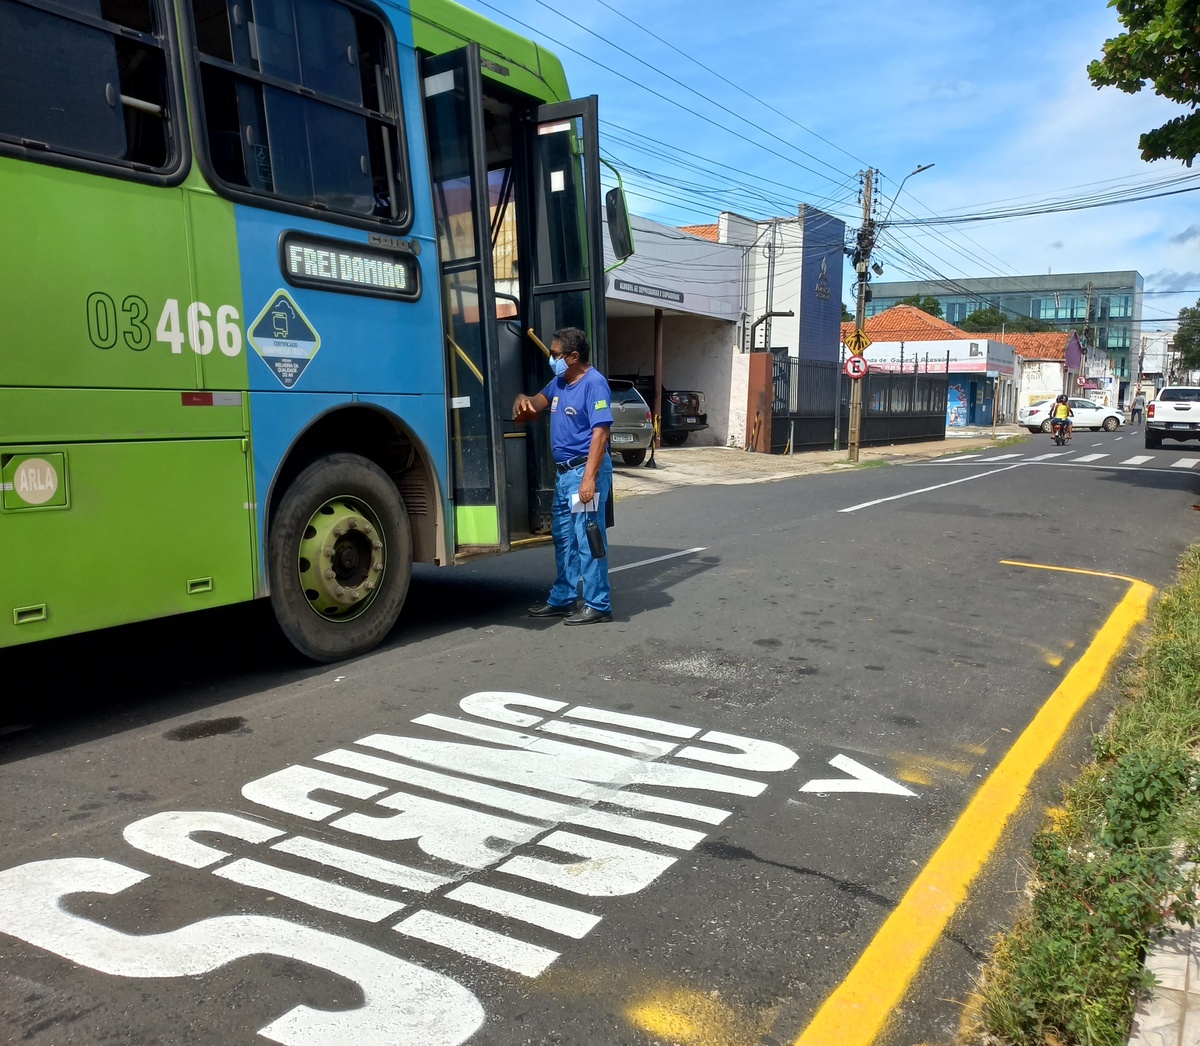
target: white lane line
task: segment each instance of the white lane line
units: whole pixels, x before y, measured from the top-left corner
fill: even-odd
[[[1018,462],[1013,464],[994,470],[903,493],[870,501],[838,510],[841,513],[849,513],[893,501],[929,492],[962,483],[984,478],[1023,466],[1025,462]]]
[[[1063,456],[1071,452],[1065,451],[1057,451],[1042,454],[1032,457],[1027,460],[1034,461],[1040,461]]]
[[[1122,436],[1117,436],[1114,441],[1119,441],[1125,437]]]
[[[625,570],[631,569],[675,558],[686,556],[705,551],[708,547],[697,547],[678,552],[656,557],[617,567],[609,567],[609,574]]]
[[[1072,460],[1079,463],[1097,461],[1110,455],[1103,453],[1097,453],[1095,454],[1084,455]]]
[[[539,975],[558,957],[559,952],[518,940],[430,911],[420,911],[395,926],[396,931],[521,974],[531,978]]]
[[[574,939],[582,939],[601,921],[600,917],[562,905],[539,900],[478,883],[467,882],[446,893],[448,898],[501,915],[522,921]]]
[[[1172,468],[1193,468],[1200,462],[1200,458],[1181,458],[1171,465]]]
[[[452,879],[423,870],[414,868],[307,837],[297,836],[273,845],[273,849],[380,882],[421,892],[428,892],[451,883]]]
[[[1099,442],[1097,443],[1092,444],[1093,447],[1097,447],[1103,445],[1103,444]]]
[[[389,899],[368,894],[333,883],[247,859],[239,859],[224,867],[216,869],[213,874],[237,883],[285,896],[320,909],[363,921],[378,922],[404,909],[407,905]]]
[[[1140,465],[1153,460],[1154,455],[1139,455],[1130,458],[1120,463],[1121,465],[1132,466]]]

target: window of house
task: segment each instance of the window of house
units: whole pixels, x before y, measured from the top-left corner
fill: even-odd
[[[178,166],[179,146],[173,124],[172,94],[165,49],[166,15],[159,0],[64,0],[52,6],[36,0],[0,0],[0,146],[20,147],[24,156],[99,162],[142,172],[162,172]]]
[[[334,0],[192,0],[208,154],[213,175],[228,187],[334,212],[401,224],[408,219],[407,188],[404,178],[397,76],[384,23],[372,13]]]

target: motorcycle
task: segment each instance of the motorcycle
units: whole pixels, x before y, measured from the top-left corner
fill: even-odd
[[[1065,446],[1070,439],[1065,421],[1056,421],[1052,422],[1052,435],[1054,442],[1057,446]]]

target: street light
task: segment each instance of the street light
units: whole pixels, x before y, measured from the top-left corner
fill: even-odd
[[[856,250],[854,254],[855,268],[858,276],[856,310],[856,330],[861,333],[865,322],[865,310],[871,255],[876,239],[877,231],[886,225],[896,201],[909,177],[931,168],[935,164],[927,164],[918,166],[901,181],[882,222],[876,224],[871,217],[871,198],[875,171],[869,168],[866,173],[863,204],[863,225],[858,234]],[[855,462],[859,461],[859,450],[862,412],[862,391],[861,380],[855,380],[852,385],[849,420],[848,447],[848,461]]]
[[[886,225],[892,210],[908,178],[931,168],[936,165],[932,163],[925,165],[919,165],[902,180],[895,194],[881,225]]]

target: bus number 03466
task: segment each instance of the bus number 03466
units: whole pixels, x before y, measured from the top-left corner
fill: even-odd
[[[153,333],[149,325],[149,308],[145,300],[135,295],[125,296],[119,308],[111,295],[94,291],[87,299],[87,320],[90,340],[98,349],[112,349],[120,338],[133,351],[144,351],[150,347],[153,334],[159,343],[169,345],[173,354],[181,354],[185,340],[195,354],[206,356],[216,347],[226,357],[237,357],[242,350],[243,338],[238,309],[231,305],[219,305],[214,312],[206,302],[196,301],[187,304],[181,315],[179,299],[166,299]]]

